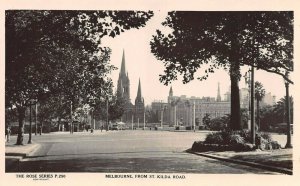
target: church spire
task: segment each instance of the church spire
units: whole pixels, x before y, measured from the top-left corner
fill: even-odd
[[[217,102],[220,102],[221,101],[220,90],[220,83],[218,81],[218,89],[217,98]]]
[[[171,85],[169,92],[169,96],[172,97],[173,95],[173,90]]]
[[[137,100],[140,101],[142,100],[141,89],[140,77],[139,80],[138,89],[137,96]]]
[[[140,79],[139,77],[139,81],[137,95],[135,102],[136,105],[140,103],[143,103],[144,101],[142,97],[141,88],[141,84]]]
[[[130,103],[130,83],[128,75],[128,71],[126,74],[125,63],[125,53],[123,48],[123,54],[122,58],[121,67],[119,75],[118,84],[117,88],[118,96],[124,98],[126,102]]]
[[[122,59],[121,68],[120,72],[121,76],[126,76],[125,62],[125,53],[123,48],[123,54]]]

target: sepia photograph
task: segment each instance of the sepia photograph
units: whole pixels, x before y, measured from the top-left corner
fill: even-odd
[[[294,63],[295,53],[295,11],[291,10],[209,10],[143,9],[57,9],[8,9],[3,10],[4,30],[3,52],[5,56],[4,75],[3,125],[1,126],[5,131],[5,140],[3,174],[11,176],[19,182],[27,180],[39,185],[39,181],[67,181],[70,174],[75,173],[96,173],[107,182],[111,180],[164,180],[185,182],[189,176],[218,175],[284,176],[286,180],[295,176],[294,131],[294,105],[296,77]]]

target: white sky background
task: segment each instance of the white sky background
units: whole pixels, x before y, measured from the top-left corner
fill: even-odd
[[[146,26],[139,29],[132,29],[124,32],[120,35],[114,38],[110,38],[106,37],[102,39],[102,43],[104,46],[108,46],[112,49],[111,60],[111,64],[115,65],[119,69],[113,72],[111,76],[113,80],[115,88],[117,87],[117,82],[119,74],[122,57],[123,48],[125,52],[126,71],[128,71],[130,82],[130,97],[133,104],[137,94],[138,83],[139,77],[141,80],[142,95],[144,98],[146,104],[151,104],[152,101],[157,100],[162,100],[166,101],[169,92],[170,86],[166,86],[159,82],[159,74],[163,74],[164,67],[162,62],[156,59],[154,55],[151,52],[150,45],[150,41],[155,34],[157,29],[164,30],[166,29],[160,24],[165,20],[168,12],[154,11],[154,15],[146,24]],[[222,99],[224,99],[224,94],[229,90],[230,82],[228,72],[222,69],[220,69],[215,71],[215,73],[209,75],[208,79],[204,81],[200,81],[196,79],[187,84],[183,84],[180,79],[172,82],[173,91],[175,96],[185,95],[189,96],[195,96],[199,97],[206,96],[217,97],[217,86],[220,81],[220,90]],[[276,96],[276,101],[283,97],[285,94],[285,89],[282,77],[276,74],[269,73],[261,70],[259,71],[255,71],[255,81],[260,81],[263,85],[267,93],[270,92]],[[245,87],[245,82],[243,77],[240,82],[240,88]],[[249,68],[244,66],[242,69],[242,76]]]

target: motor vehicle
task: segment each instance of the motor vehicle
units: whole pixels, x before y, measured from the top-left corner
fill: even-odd
[[[126,124],[123,122],[118,122],[113,124],[112,124],[110,128],[112,129],[110,130],[125,130],[126,128]]]

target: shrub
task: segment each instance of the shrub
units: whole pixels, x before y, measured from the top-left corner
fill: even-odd
[[[281,147],[281,145],[276,141],[270,141],[272,142],[268,142],[261,145],[260,148],[262,150],[269,150],[280,149]]]
[[[256,148],[260,148],[261,150],[265,150],[278,149],[282,147],[276,141],[272,141],[271,135],[267,133],[257,133],[256,140],[256,145],[251,144],[251,135],[250,131],[244,130],[240,131],[224,131],[212,133],[208,134],[203,142],[200,142],[194,143],[192,149],[198,149],[195,151],[201,151],[199,152],[208,151],[226,151],[230,150],[239,151],[248,151],[252,150]]]
[[[258,133],[258,136],[262,138],[268,142],[271,142],[272,140],[272,138],[270,134],[269,133],[265,133],[261,132],[262,133]]]
[[[204,143],[209,144],[223,144],[224,142],[224,140],[221,133],[210,133],[212,134],[208,134],[205,139]]]
[[[219,132],[213,133],[207,135],[205,140],[204,143],[211,144],[219,144],[228,145],[241,144],[245,143],[245,141],[243,137],[237,133],[229,131],[223,131]]]
[[[233,131],[234,134],[237,134],[244,138],[244,141],[247,143],[251,143],[251,132],[248,130],[242,130],[238,131]]]
[[[232,146],[227,145],[213,144],[207,144],[201,141],[197,141],[193,143],[192,148],[191,150],[194,151],[198,152],[215,151],[225,151],[234,150]]]
[[[280,149],[281,147],[281,146],[277,141],[273,141],[269,143],[272,145],[272,149]]]
[[[215,118],[210,121],[210,125],[209,126],[210,130],[219,131],[228,129],[227,128],[227,124],[224,118],[225,117],[219,117]]]
[[[186,126],[186,130],[192,130],[192,127],[190,126]]]
[[[216,144],[207,144],[201,141],[197,141],[193,143],[192,148],[191,150],[194,151],[199,152],[216,151],[220,152],[223,151],[250,151],[254,149],[256,147],[253,145],[248,143],[232,145]]]
[[[250,151],[255,149],[255,145],[254,145],[250,143],[242,143],[234,145],[235,149],[235,151]]]
[[[231,145],[238,144],[244,144],[245,142],[244,138],[237,134],[232,134],[234,135],[230,135],[229,140],[229,144],[233,144]]]

